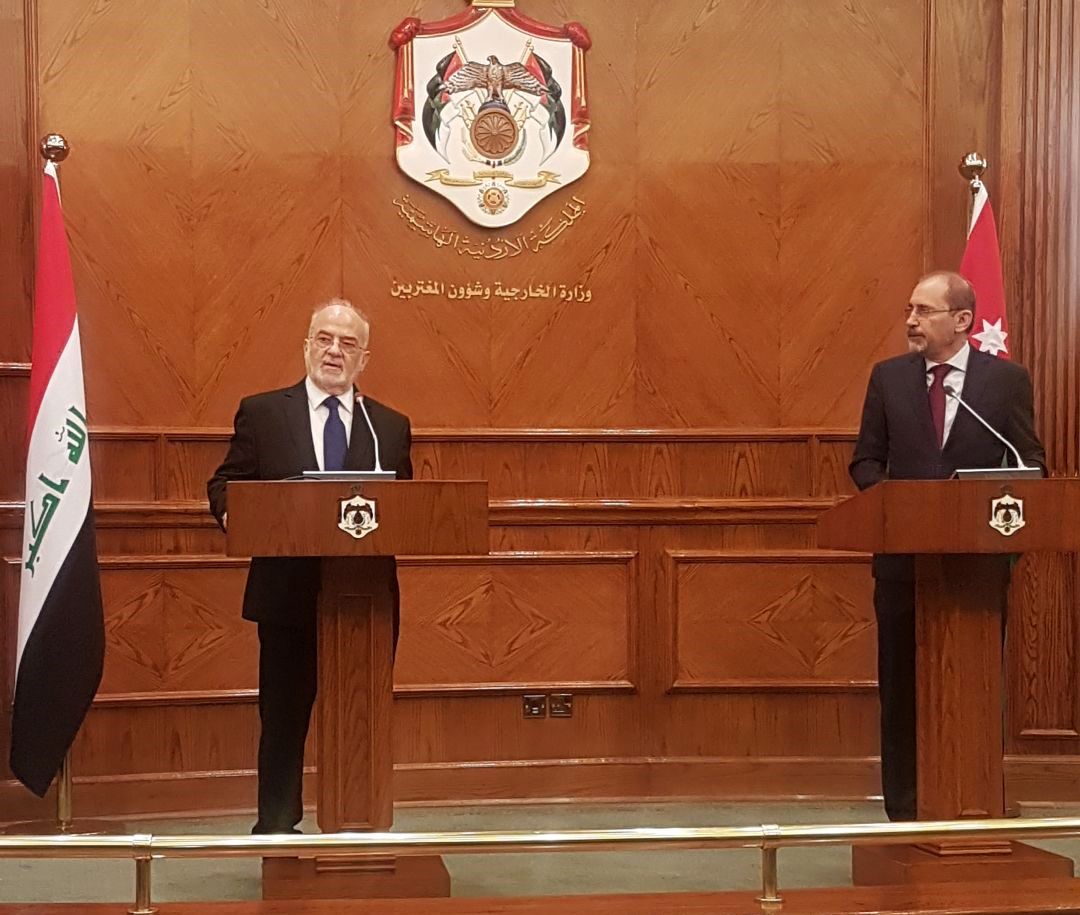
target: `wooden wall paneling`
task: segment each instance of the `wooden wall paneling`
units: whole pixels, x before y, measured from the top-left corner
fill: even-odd
[[[648,152],[637,161],[636,200],[637,219],[636,288],[638,303],[636,364],[637,420],[646,426],[775,426],[779,424],[779,277],[777,267],[780,213],[778,156],[782,123],[778,80],[783,50],[776,23],[783,20],[785,3],[772,0],[753,4],[716,4],[694,9],[678,4],[639,5],[636,43],[638,97],[636,143]],[[689,78],[707,61],[707,79]]]
[[[685,497],[711,497],[752,498],[756,497],[795,498],[813,495],[811,480],[813,466],[810,436],[781,441],[758,441],[746,440],[719,443],[693,442],[682,443],[674,460],[680,485],[674,495]],[[653,488],[647,494],[661,497],[669,494]]]
[[[1,0],[0,5],[0,223],[4,228],[3,242],[0,246],[0,309],[7,329],[0,350],[0,363],[29,361],[33,272],[33,192],[28,193],[33,177],[34,153],[29,147],[32,128],[28,110],[36,86],[29,77],[31,66],[27,38],[26,10],[34,6],[21,0]]]
[[[663,757],[680,759],[690,757],[736,758],[747,756],[759,759],[778,757],[827,758],[849,760],[875,756],[878,752],[877,724],[878,705],[876,696],[870,691],[859,693],[814,693],[796,692],[790,694],[730,693],[715,695],[680,694],[672,697],[663,704],[669,724],[661,724],[654,733]],[[797,777],[791,784],[792,793],[800,794]]]
[[[1080,290],[1080,215],[1071,189],[1080,161],[1080,116],[1077,86],[1080,79],[1080,19],[1073,5],[1035,0],[1007,0],[1002,5],[1003,24],[1002,125],[1002,198],[1001,231],[1006,289],[1014,353],[1032,372],[1037,420],[1052,475],[1080,474],[1080,319],[1075,306]],[[1080,683],[1078,679],[1080,636],[1075,620],[1080,597],[1080,558],[1067,555],[1026,556],[1015,570],[1010,606],[1007,660],[1011,686],[1008,747],[1013,753],[1051,756],[1080,754]]]
[[[406,599],[395,748],[402,799],[568,796],[807,794],[859,796],[875,791],[876,705],[867,668],[869,628],[827,657],[838,606],[866,624],[864,561],[813,555],[815,514],[851,488],[845,471],[870,361],[901,350],[899,304],[921,268],[958,262],[966,194],[954,164],[971,147],[997,159],[997,130],[1014,131],[1018,181],[999,217],[1018,239],[1021,211],[1076,224],[1043,146],[1065,146],[1070,96],[1050,76],[1074,66],[1060,11],[1046,0],[882,3],[637,4],[618,9],[590,0],[572,10],[594,37],[589,59],[594,167],[574,188],[587,213],[542,253],[488,266],[409,231],[393,201],[407,193],[434,221],[469,232],[457,211],[395,170],[388,117],[393,58],[385,39],[404,12],[382,21],[357,4],[317,0],[286,7],[198,2],[161,11],[146,1],[101,7],[86,0],[29,1],[37,43],[20,49],[14,0],[0,0],[0,40],[29,59],[43,119],[74,144],[62,178],[83,323],[111,639],[106,686],[76,750],[93,798],[129,811],[143,792],[150,808],[204,796],[224,804],[207,771],[250,794],[255,732],[253,629],[238,620],[242,565],[222,559],[223,538],[204,508],[206,478],[221,458],[239,397],[298,379],[309,308],[341,291],[371,314],[373,359],[363,388],[413,416],[417,476],[490,480],[493,549],[546,554],[474,565],[401,563]],[[1030,352],[1057,470],[1075,467],[1075,422],[1055,412],[1077,385],[1068,246],[1040,222],[1008,278],[1025,302],[1016,336]],[[1019,616],[1023,730],[1074,726],[1075,638],[1067,617],[1076,574],[1039,571],[1020,592],[1064,606],[1033,628]],[[737,589],[741,607],[797,606],[817,586],[833,629],[795,613],[793,654],[685,644],[683,678],[706,692],[672,692],[676,574],[700,611],[685,618],[714,638],[711,590]],[[392,281],[585,282],[594,300],[575,306],[393,298]],[[1028,792],[1051,792],[1068,781],[1074,739],[1027,735],[1012,770]],[[27,235],[20,278],[4,276],[0,306],[17,335],[1,358],[17,363],[29,354]],[[575,686],[574,718],[524,720],[520,685]],[[0,419],[25,412],[25,370],[0,370]],[[0,514],[5,555],[16,556],[20,482]],[[2,212],[29,225],[28,196],[0,182]],[[568,15],[560,0],[530,0],[528,15],[561,23]],[[0,167],[30,168],[32,151],[0,144]],[[563,207],[563,190],[525,217],[525,232]],[[461,10],[460,0],[430,0],[418,14],[432,20]],[[461,640],[464,618],[474,652],[441,650],[439,631]],[[1016,104],[998,120],[996,98],[1007,90]],[[998,59],[1023,72],[996,77]],[[1042,101],[1026,117],[1025,92]]]
[[[190,144],[187,139],[191,116],[187,51],[188,7],[175,5],[164,11],[146,0],[105,8],[80,0],[46,0],[37,5],[40,121],[68,136],[73,152],[60,171],[66,224],[70,240],[86,374],[88,415],[92,424],[181,420],[190,391],[188,368],[193,358],[191,251],[185,232],[193,216],[189,201]]]
[[[394,763],[404,765],[421,764],[442,772],[449,783],[454,780],[447,764],[474,762],[481,765],[504,764],[530,766],[537,760],[566,760],[566,764],[611,756],[640,759],[650,738],[647,721],[641,715],[641,702],[633,695],[610,695],[560,689],[573,695],[573,717],[528,719],[524,718],[521,694],[498,694],[468,698],[394,699]],[[526,797],[534,791],[541,796],[551,796],[542,785],[533,784]]]
[[[650,152],[641,145],[637,122],[643,96],[637,89],[641,63],[632,51],[638,28],[634,7],[614,16],[612,7],[598,4],[569,8],[558,0],[543,0],[529,5],[528,14],[558,25],[572,19],[584,22],[593,42],[586,56],[590,114],[593,120],[588,143],[594,166],[563,194],[554,195],[533,210],[536,224],[556,215],[572,194],[585,201],[586,212],[569,231],[528,261],[519,258],[504,270],[511,282],[582,283],[593,290],[592,302],[582,304],[545,303],[523,309],[519,303],[500,303],[491,309],[491,425],[498,427],[632,427],[637,419],[636,348],[639,343],[638,315],[643,304],[635,283],[637,264],[637,163]]]
[[[164,470],[157,495],[159,499],[181,501],[206,501],[206,482],[223,460],[227,449],[227,442],[233,430],[229,429],[165,431],[161,434]]]
[[[486,478],[492,499],[552,498],[607,499],[715,498],[735,497],[794,498],[813,495],[818,433],[800,430],[736,432],[725,430],[573,430],[552,435],[543,431],[474,430],[475,439],[461,443],[444,430],[414,431],[414,469],[418,476],[433,478]],[[842,441],[850,441],[851,433],[842,433]],[[846,455],[842,469],[846,479]]]
[[[551,442],[540,432],[515,434],[513,441],[503,440],[503,433],[481,434],[472,442],[459,442],[439,431],[414,430],[414,468],[418,478],[487,479],[493,499],[553,498],[612,499],[804,497],[813,495],[815,474],[826,472],[845,479],[850,436],[845,433],[836,453],[823,449],[809,432],[736,434],[722,431],[673,434],[658,430],[625,433],[621,438],[599,430],[584,430]],[[96,500],[99,504],[162,501],[169,503],[205,502],[206,481],[223,458],[232,429],[129,427],[95,427],[91,435]],[[0,390],[13,395],[11,411],[25,407],[19,395],[25,384],[14,380],[7,386],[0,380]],[[12,370],[12,379],[24,378],[25,372]],[[22,494],[12,489],[9,497],[16,501]]]
[[[1073,556],[1037,554],[1026,556],[1015,570],[1011,591],[1007,667],[1009,672],[1010,698],[1011,746],[1022,752],[1049,754],[1077,752],[1080,747],[1080,692],[1077,681],[1080,642],[1074,611],[1078,585],[1076,560]]]
[[[634,553],[514,553],[453,560],[408,561],[402,572],[403,603],[409,608],[403,619],[401,648],[395,666],[395,688],[412,694],[483,690],[498,686],[534,690],[633,688],[632,647],[637,602],[633,569]]]
[[[1006,3],[1010,70],[1007,143],[1008,204],[1003,221],[1005,268],[1011,327],[1015,328],[1019,357],[1032,372],[1037,416],[1051,471],[1063,475],[1080,475],[1080,319],[1075,306],[1080,290],[1080,215],[1071,186],[1080,164],[1080,120],[1077,83],[1080,78],[1080,19],[1072,5],[1035,0],[1025,4],[1011,0]]]
[[[737,756],[748,752],[756,756],[862,756],[876,752],[876,697],[873,691],[873,639],[864,559],[792,549],[742,552],[737,547],[701,548],[699,536],[692,547],[666,551],[656,560],[655,614],[667,660],[654,667],[662,678],[664,715],[657,718],[664,756]],[[755,585],[748,587],[744,578],[749,569]],[[686,535],[668,540],[691,541]]]
[[[506,553],[478,559],[441,561],[404,560],[401,567],[403,602],[402,634],[395,671],[395,761],[439,767],[448,761],[576,759],[639,753],[643,736],[635,691],[637,646],[638,595],[633,551],[559,553]],[[525,719],[521,695],[564,693],[573,695],[573,718]]]
[[[872,584],[867,573],[868,559],[816,551],[804,553],[757,552],[750,554],[670,551],[672,587],[668,604],[673,675],[670,690],[704,692],[743,691],[852,691],[871,689],[876,685],[874,625],[871,610]]]
[[[303,377],[302,343],[314,305],[342,292],[340,174],[340,102],[343,59],[337,0],[313,0],[282,6],[254,6],[241,0],[192,3],[189,22],[191,79],[190,170],[197,217],[189,237],[196,268],[191,287],[196,344],[189,419],[202,425],[229,426],[241,396],[292,383]]]
[[[815,436],[811,443],[812,447],[811,455],[812,483],[810,494],[815,497],[845,496],[855,493],[855,488],[848,472],[848,467],[854,447],[855,432],[842,435],[831,435],[827,433]]]
[[[876,760],[866,757],[778,757],[694,755],[659,759],[621,758],[512,761],[489,764],[406,764],[395,767],[395,791],[398,802],[406,804],[438,803],[450,794],[463,802],[484,802],[494,798],[512,801],[523,798],[590,800],[677,799],[746,800],[812,800],[865,799],[880,788]],[[513,808],[504,812],[510,825],[513,821]]]
[[[5,328],[0,345],[0,424],[5,431],[0,440],[0,500],[15,502],[24,499],[25,478],[23,452],[25,442],[27,369],[31,346],[34,220],[32,183],[36,159],[30,145],[35,123],[31,113],[37,85],[31,77],[33,66],[32,23],[26,18],[33,5],[19,0],[0,0],[0,320]],[[13,688],[15,643],[17,635],[18,565],[5,562],[0,564],[0,673],[0,778],[8,774],[11,699]],[[0,530],[5,557],[17,551],[7,549],[21,541],[21,531]]]
[[[637,549],[639,538],[638,530],[628,525],[555,524],[515,525],[511,519],[492,523],[490,539],[492,551],[514,552],[577,551],[589,552],[632,551]]]
[[[98,503],[95,507],[98,552],[101,557],[120,556],[202,556],[223,554],[225,545],[224,537],[203,503],[146,504]],[[14,525],[21,519],[13,518],[10,523]]]
[[[926,34],[929,58],[929,94],[925,108],[927,136],[926,161],[928,187],[924,260],[925,269],[958,269],[965,243],[970,195],[966,182],[956,173],[959,162],[968,152],[977,151],[999,165],[1001,160],[999,139],[1002,126],[1001,110],[1002,0],[967,0],[958,4],[947,0],[927,0]],[[997,166],[986,175],[992,197],[1000,177]]]
[[[11,715],[14,692],[15,664],[17,637],[17,609],[21,560],[4,559],[0,564],[0,611],[2,615],[3,625],[0,629],[0,675],[3,679],[0,685],[0,778],[10,777],[9,763],[11,728]]]
[[[236,698],[216,703],[195,704],[191,702],[120,704],[93,707],[72,749],[72,771],[83,777],[130,776],[145,781],[155,781],[153,775],[198,773],[252,769],[256,755],[258,724],[257,704],[250,698]]]
[[[648,576],[648,592],[643,585],[642,644],[664,646],[663,652],[653,649],[643,661],[642,683],[650,682],[651,692],[643,699],[651,719],[653,752],[662,757],[679,759],[697,757],[730,759],[749,752],[757,761],[779,756],[860,758],[876,752],[876,699],[871,690],[811,693],[804,690],[694,693],[670,693],[676,675],[674,667],[676,630],[673,624],[676,564],[669,558],[673,550],[693,555],[757,557],[764,549],[809,556],[814,533],[810,524],[774,523],[739,523],[730,517],[714,525],[642,528],[641,553],[652,561],[642,563],[643,576]],[[776,665],[763,661],[757,680],[775,675]],[[745,599],[757,598],[759,589],[755,586]]]
[[[852,424],[858,420],[869,365],[904,349],[901,306],[920,271],[924,204],[921,192],[926,66],[923,37],[925,2],[858,5],[787,4],[781,19],[779,193],[781,206],[778,239],[779,295],[778,299],[780,424],[806,426]],[[856,95],[842,88],[858,84]]]
[[[4,421],[5,434],[0,437],[0,500],[21,503],[25,496],[25,467],[26,429],[28,410],[29,373],[27,364],[13,363],[0,364],[0,421]]]
[[[239,614],[247,561],[213,557],[173,559],[149,557],[120,560],[106,559],[102,562],[102,587],[106,618],[106,667],[98,696],[106,697],[114,694],[249,689],[255,687],[256,647],[254,627],[242,621]]]
[[[1065,755],[1041,755],[1027,752],[1015,755],[1006,754],[1004,761],[1007,802],[1029,801],[1049,806],[1055,803],[1069,804],[1080,801],[1080,763],[1075,754]]]
[[[119,435],[96,433],[91,430],[91,463],[93,495],[96,503],[121,502],[151,502],[159,497],[158,474],[159,468],[158,437],[152,433],[131,432]]]
[[[676,437],[657,430],[626,441],[590,442],[588,433],[582,434],[580,443],[546,443],[541,440],[527,445],[521,458],[524,475],[516,491],[499,490],[493,493],[494,497],[519,498],[587,498],[632,499],[752,497],[775,497],[807,495],[809,491],[809,457],[806,437],[755,440],[752,432],[744,436],[727,434]],[[500,447],[492,445],[488,449],[497,453]],[[506,467],[510,459],[498,463]]]

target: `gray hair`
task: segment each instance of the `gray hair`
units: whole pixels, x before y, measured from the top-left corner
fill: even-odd
[[[370,338],[370,321],[366,314],[359,309],[348,300],[337,296],[328,299],[315,306],[312,312],[308,330],[308,336],[310,336],[311,328],[314,322],[315,317],[322,311],[331,307],[341,307],[353,312],[362,324],[364,328],[365,336]]]

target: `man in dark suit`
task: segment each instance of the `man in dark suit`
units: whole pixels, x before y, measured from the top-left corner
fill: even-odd
[[[905,310],[909,353],[875,364],[868,384],[859,433],[849,471],[860,490],[886,479],[948,479],[957,469],[1001,466],[1008,461],[1007,448],[960,405],[950,390],[963,399],[1020,452],[1025,464],[1045,467],[1045,454],[1035,432],[1031,378],[1022,366],[971,348],[967,338],[974,319],[975,295],[971,285],[959,274],[939,271],[920,279]],[[873,561],[875,611],[878,635],[878,670],[881,717],[882,778],[886,812],[891,820],[914,820],[917,815],[916,783],[915,578],[913,556],[877,555]],[[1002,610],[1008,576],[1006,565],[1002,570]]]
[[[373,470],[377,451],[382,469],[397,471],[397,479],[411,479],[411,432],[408,417],[357,393],[353,384],[368,362],[369,322],[346,300],[332,299],[315,310],[303,347],[307,377],[294,386],[243,398],[236,415],[228,455],[208,482],[209,506],[224,530],[227,524],[226,484],[233,480],[272,480],[294,477],[306,470]],[[304,746],[317,687],[316,608],[320,577],[318,558],[253,558],[243,600],[243,617],[258,623],[260,738],[258,756],[258,818],[253,833],[295,833],[302,816],[302,773]],[[394,600],[394,639],[398,629],[396,565],[387,557],[382,574]]]

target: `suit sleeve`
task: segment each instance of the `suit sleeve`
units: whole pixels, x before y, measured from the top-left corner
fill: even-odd
[[[1031,466],[1036,465],[1042,468],[1044,476],[1046,475],[1046,457],[1044,448],[1035,431],[1033,393],[1033,389],[1030,374],[1023,369],[1015,386],[1014,396],[1011,405],[1008,438],[1021,455],[1025,464]]]
[[[876,366],[871,375],[864,403],[858,436],[848,472],[859,490],[863,490],[887,478],[888,454],[889,448],[888,429],[879,371]]]
[[[234,430],[225,459],[208,481],[207,486],[210,509],[224,531],[223,517],[227,511],[227,482],[234,480],[258,479],[258,462],[253,420],[250,415],[250,409],[242,401],[234,420]]]
[[[397,479],[408,480],[413,479],[413,469],[411,459],[411,423],[406,416],[404,425],[403,442],[402,446],[403,452],[403,456],[397,468]]]

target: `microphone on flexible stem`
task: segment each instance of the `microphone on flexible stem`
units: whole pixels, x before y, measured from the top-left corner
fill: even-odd
[[[362,396],[358,395],[355,402],[358,404],[370,431],[373,443],[375,464],[374,471],[378,473],[383,473],[380,461],[379,444],[374,428],[369,415],[366,409]]]
[[[1017,449],[973,408],[966,402],[952,386],[945,384],[943,388],[946,395],[953,398],[1000,441],[1004,444],[1015,457],[1017,462],[1017,469],[1026,470],[1036,469],[1027,466],[1023,461]]]

